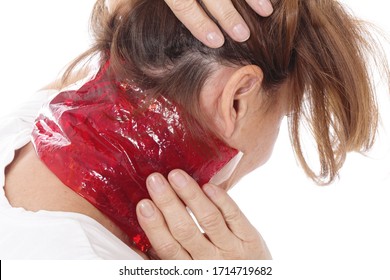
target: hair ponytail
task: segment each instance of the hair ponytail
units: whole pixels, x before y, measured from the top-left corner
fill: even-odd
[[[319,0],[315,1],[301,0],[291,0],[283,2],[296,2],[298,9],[289,13],[296,18],[295,42],[292,54],[294,61],[290,76],[292,88],[291,105],[292,114],[289,119],[291,139],[299,161],[308,175],[320,184],[325,184],[330,182],[334,179],[345,160],[348,151],[366,152],[373,145],[376,133],[378,120],[378,112],[373,88],[369,71],[370,66],[367,54],[372,53],[376,50],[373,38],[365,31],[363,23],[350,16],[338,2],[330,0]],[[307,124],[316,142],[321,167],[318,175],[308,165],[303,155],[299,132],[304,120]]]

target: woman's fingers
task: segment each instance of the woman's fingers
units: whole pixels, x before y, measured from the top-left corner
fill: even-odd
[[[190,30],[192,34],[207,46],[216,48],[222,46],[225,39],[217,26],[208,16],[196,0],[165,0],[179,20]],[[244,20],[234,7],[231,0],[202,0],[204,4],[213,17],[217,20],[221,27],[235,40],[241,42],[247,40],[250,36],[248,27]],[[274,11],[269,0],[247,0],[246,2],[260,15],[265,16],[269,16]]]
[[[265,242],[257,230],[252,225],[241,211],[237,205],[226,192],[226,191],[212,184],[206,184],[203,188],[203,190],[210,199],[218,208],[221,212],[231,232],[241,241],[239,249],[231,250],[230,253],[234,259],[242,258],[245,259],[272,259],[272,257]]]
[[[215,249],[210,242],[200,231],[189,214],[186,208],[164,177],[160,174],[154,174],[148,178],[147,185],[150,196],[162,215],[159,219],[165,220],[166,226],[162,228],[162,221],[158,227],[160,231],[165,231],[164,235],[172,234],[172,240],[176,240],[193,258],[205,258],[216,253],[211,251]],[[157,252],[162,251],[167,246],[165,241],[164,245],[158,238],[158,233],[155,225],[153,230],[146,234],[151,239],[149,234],[153,235],[154,242],[150,241]],[[150,224],[157,221],[149,220]],[[174,259],[178,259],[174,256],[170,256]],[[173,247],[175,245],[168,245]],[[148,226],[152,228],[153,226]]]
[[[168,180],[158,173],[153,174],[147,178],[147,188],[153,202],[149,200],[143,200],[137,206],[137,215],[141,226],[144,230],[158,256],[162,259],[269,259],[270,255],[266,245],[260,235],[243,214],[235,203],[223,189],[211,184],[207,184],[201,189],[194,179],[182,170],[174,170],[168,174]],[[186,206],[192,211],[207,237],[203,235],[188,212]]]
[[[273,7],[270,1],[271,0],[246,0],[246,1],[252,8],[254,10],[260,15],[264,17],[270,16],[273,12]]]
[[[206,184],[203,188],[203,190],[208,197],[216,206],[222,214],[227,225],[232,233],[236,236],[241,240],[245,242],[253,242],[259,239],[259,234],[258,232],[249,221],[226,191],[214,185],[210,184]]]
[[[249,29],[244,20],[241,16],[236,10],[230,0],[221,0],[215,1],[203,1],[206,6],[208,10],[216,19],[220,25],[228,34],[231,38],[237,41],[241,42],[245,41],[249,38],[250,34]]]
[[[224,38],[222,33],[219,29],[217,25],[210,19],[202,8],[196,0],[165,0],[165,1],[179,20],[188,28],[195,37],[206,45],[213,48],[217,48],[222,46],[224,42]]]
[[[199,224],[213,244],[215,246],[223,251],[230,251],[237,245],[235,241],[239,239],[230,231],[226,224],[223,216],[219,210],[204,193],[195,180],[182,170],[174,170],[168,175],[168,179],[173,189],[183,202],[189,207],[196,218]],[[193,251],[196,244],[191,244],[191,247],[186,249],[190,252]]]
[[[146,199],[139,202],[137,206],[137,214],[138,220],[142,228],[145,232],[149,239],[154,250],[154,253],[161,259],[169,260],[178,259],[183,260],[192,258],[173,237],[170,232],[164,218],[161,213],[153,203],[152,201]]]

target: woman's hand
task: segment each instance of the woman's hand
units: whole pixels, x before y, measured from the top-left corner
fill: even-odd
[[[214,48],[221,47],[224,42],[224,38],[221,32],[217,26],[208,16],[196,0],[165,0],[165,1],[179,19],[192,33],[195,37],[201,41],[206,45]],[[235,40],[240,42],[245,41],[249,38],[250,32],[244,20],[236,10],[230,0],[202,0],[207,9],[216,19],[229,36]],[[272,14],[273,8],[269,0],[245,0],[259,15],[268,16]]]
[[[174,170],[168,176],[168,181],[160,174],[152,174],[147,181],[147,187],[153,202],[146,199],[141,201],[137,206],[137,215],[140,224],[151,242],[154,252],[161,259],[257,259],[270,259],[271,257],[266,245],[258,231],[253,227],[234,202],[223,189],[208,183],[203,187],[203,191],[193,179],[182,170]],[[186,209],[186,204],[193,213],[205,233],[201,232]]]

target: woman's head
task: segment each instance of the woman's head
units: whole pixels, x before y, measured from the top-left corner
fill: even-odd
[[[95,7],[93,21],[96,43],[87,54],[100,53],[103,61],[110,59],[113,70],[117,76],[130,79],[148,89],[151,95],[163,94],[182,105],[208,129],[232,146],[244,152],[244,156],[232,182],[266,161],[270,155],[283,116],[288,114],[292,143],[298,158],[308,175],[319,183],[326,183],[334,179],[343,162],[348,151],[364,151],[372,145],[377,123],[377,111],[363,53],[371,47],[363,37],[365,33],[360,23],[351,17],[335,0],[273,0],[274,14],[267,18],[260,17],[242,0],[232,1],[251,29],[251,37],[246,43],[239,43],[227,38],[223,48],[209,49],[196,40],[176,18],[163,1],[134,0],[124,1],[109,13],[106,8],[103,0],[99,0]],[[300,128],[303,121],[308,124],[317,144],[321,169],[318,175],[314,173],[307,164],[301,147]]]

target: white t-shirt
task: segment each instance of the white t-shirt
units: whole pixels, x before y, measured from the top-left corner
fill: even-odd
[[[140,256],[98,222],[86,215],[71,212],[49,211],[42,210],[37,212],[26,211],[22,208],[13,208],[9,203],[4,192],[4,188],[0,186],[0,259],[78,259],[124,259],[143,260]],[[0,184],[4,187],[5,179],[4,168],[13,161],[15,152],[30,141],[34,121],[42,105],[59,92],[51,90],[45,90],[35,94],[14,113],[0,119]],[[72,87],[80,87],[84,81],[80,81]]]

